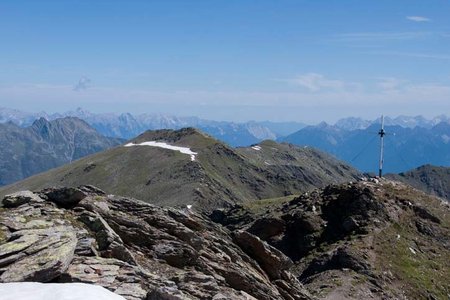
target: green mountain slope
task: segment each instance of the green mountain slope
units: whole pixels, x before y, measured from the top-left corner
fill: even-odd
[[[4,195],[16,191],[26,189],[34,190],[52,186],[77,186],[85,184],[93,184],[109,193],[126,195],[152,203],[167,205],[192,205],[199,210],[229,205],[236,202],[247,202],[252,200],[277,197],[301,192],[328,184],[353,180],[360,175],[356,170],[325,154],[312,149],[271,142],[264,142],[258,145],[258,151],[251,147],[234,149],[195,129],[187,128],[175,131],[169,130],[148,131],[129,142],[136,144],[152,141],[164,142],[172,146],[185,147],[196,153],[194,161],[189,155],[173,150],[148,146],[118,147],[81,159],[70,164],[38,175],[0,190],[0,194]]]
[[[406,183],[416,188],[432,195],[447,199],[450,202],[450,167],[437,166],[429,165],[425,165],[418,168],[405,172],[397,174],[388,174],[387,177]]]

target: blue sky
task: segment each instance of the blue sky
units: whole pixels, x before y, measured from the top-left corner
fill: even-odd
[[[261,120],[317,122],[323,120],[331,122],[346,116],[374,118],[383,113],[390,115],[424,115],[429,117],[450,112],[450,1],[437,0],[317,1],[169,1],[35,1],[5,0],[0,2],[0,105],[29,111],[44,110],[51,112],[70,110],[79,106],[97,112],[167,113],[178,115],[193,115],[210,119],[242,121],[253,119]]]

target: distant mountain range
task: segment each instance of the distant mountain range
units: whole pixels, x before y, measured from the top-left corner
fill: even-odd
[[[119,144],[123,141],[117,138],[108,138],[103,136],[85,122],[77,118],[69,118],[58,119],[51,121],[47,121],[44,117],[36,120],[28,127],[20,127],[11,122],[0,124],[0,185],[6,185],[43,171],[63,165],[90,154],[107,149]]]
[[[268,141],[246,148],[233,148],[193,128],[186,128],[179,130],[166,130],[148,131],[130,141],[124,146],[116,147],[81,159],[72,163],[29,178],[1,189],[0,194],[4,195],[18,190],[27,189],[34,190],[54,186],[76,186],[90,183],[97,186],[109,193],[119,193],[144,200],[151,203],[165,205],[192,205],[201,209],[228,206],[234,203],[296,194],[329,184],[350,181],[361,177],[360,173],[348,165],[318,150]],[[156,146],[166,143],[168,149]],[[152,142],[146,145],[138,144]]]
[[[17,110],[5,108],[0,108],[0,123],[4,123],[10,121],[22,127],[31,125],[37,119],[41,117],[52,120],[69,116],[79,118],[85,121],[102,134],[106,136],[128,139],[135,137],[147,130],[168,129],[179,129],[187,127],[195,127],[227,143],[232,146],[247,146],[268,139],[273,139],[290,134],[307,125],[299,122],[269,122],[271,121],[258,122],[252,121],[244,123],[205,120],[195,117],[180,117],[158,114],[143,114],[135,115],[128,113],[117,114],[111,113],[96,114],[79,108],[74,111],[70,111],[63,113],[48,114],[44,112],[34,113],[28,113]]]
[[[450,118],[444,115],[441,115],[430,119],[428,119],[422,116],[400,116],[393,118],[389,117],[385,117],[385,125],[390,126],[398,126],[406,128],[411,128],[420,127],[429,129],[433,127],[442,122],[450,123]],[[381,124],[381,117],[371,121],[360,118],[350,117],[339,120],[334,124],[338,128],[350,131],[360,129],[365,129],[369,127],[374,124]]]
[[[299,122],[272,122],[268,121],[239,123],[206,120],[195,117],[180,117],[157,114],[143,114],[135,115],[128,113],[117,114],[111,113],[96,114],[79,108],[73,111],[55,114],[39,113],[26,113],[21,111],[5,108],[0,108],[0,122],[12,122],[20,126],[28,126],[40,117],[50,120],[67,116],[76,117],[85,121],[100,133],[106,136],[130,139],[148,130],[169,129],[178,129],[188,127],[195,127],[233,147],[253,145],[267,139],[291,143],[302,146],[311,146],[332,154],[339,159],[343,160],[364,172],[376,172],[378,168],[378,158],[379,154],[377,133],[380,126],[380,119],[368,120],[353,117],[342,119],[331,125],[323,122],[317,125],[309,126]],[[386,138],[385,173],[399,173],[426,164],[450,166],[450,118],[444,115],[428,119],[422,116],[412,116],[385,117],[385,123],[388,134]]]
[[[404,127],[397,125],[393,126],[389,125],[385,127],[387,134],[385,138],[385,150],[384,169],[385,173],[398,173],[426,164],[450,166],[450,124],[447,120],[430,127]],[[374,172],[378,171],[379,147],[379,138],[377,134],[381,124],[373,124],[364,129],[347,130],[335,125],[329,125],[324,122],[316,126],[309,126],[278,140],[298,145],[305,145],[312,146],[334,155],[338,158],[347,162],[364,172]]]

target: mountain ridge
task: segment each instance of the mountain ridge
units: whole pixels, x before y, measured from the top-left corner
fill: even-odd
[[[304,148],[268,141],[249,147],[233,148],[194,128],[187,128],[179,130],[166,130],[148,131],[126,143],[137,145],[128,147],[127,144],[83,158],[72,163],[0,189],[1,195],[22,189],[40,189],[46,187],[65,185],[76,186],[91,183],[110,193],[119,194],[142,199],[155,204],[174,205],[193,205],[201,210],[221,206],[228,206],[234,203],[298,193],[327,184],[353,180],[361,176],[358,171],[326,154],[310,148]],[[195,159],[181,152],[148,145],[138,146],[149,141],[156,141],[179,147],[184,147],[195,153]]]
[[[386,177],[395,180],[408,184],[412,186],[429,194],[437,196],[445,199],[450,202],[450,167],[439,166],[435,166],[428,164],[411,170],[397,174],[387,174]]]

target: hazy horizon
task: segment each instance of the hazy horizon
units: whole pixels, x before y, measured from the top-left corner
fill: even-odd
[[[203,120],[221,122],[233,122],[237,123],[258,122],[288,123],[297,123],[307,125],[317,125],[323,122],[333,125],[338,121],[354,118],[372,122],[381,120],[381,115],[374,118],[363,118],[359,116],[349,115],[330,122],[325,120],[321,120],[309,123],[302,120],[278,120],[262,119],[258,120],[254,119],[245,119],[241,121],[222,119],[203,118],[195,115],[169,114],[164,114],[148,112],[143,112],[143,111],[134,113],[127,111],[101,111],[99,112],[93,111],[80,107],[63,111],[47,111],[43,110],[35,111],[17,109],[9,107],[4,107],[0,106],[0,112],[2,109],[11,110],[15,110],[19,112],[38,115],[42,113],[50,116],[59,115],[63,116],[69,113],[75,113],[79,110],[96,115],[107,115],[112,114],[117,116],[129,113],[134,116],[145,115],[160,115],[169,117],[188,118],[192,117],[201,119]],[[422,117],[430,121],[442,117],[450,119],[449,114],[441,113],[441,114],[432,116],[416,115],[382,115],[386,118],[394,119],[403,117],[408,118],[415,118]]]
[[[250,120],[293,121],[314,124],[323,121],[331,123],[348,116],[375,119],[382,115],[421,115],[430,118],[450,111],[450,2],[441,0],[430,2],[411,0],[366,2],[351,0],[327,2],[315,1],[107,1],[67,1],[12,1],[0,3],[0,32],[2,39],[0,55],[0,106],[27,111],[63,112],[81,107],[93,112],[160,113],[181,116],[195,116],[205,119],[241,122]]]

